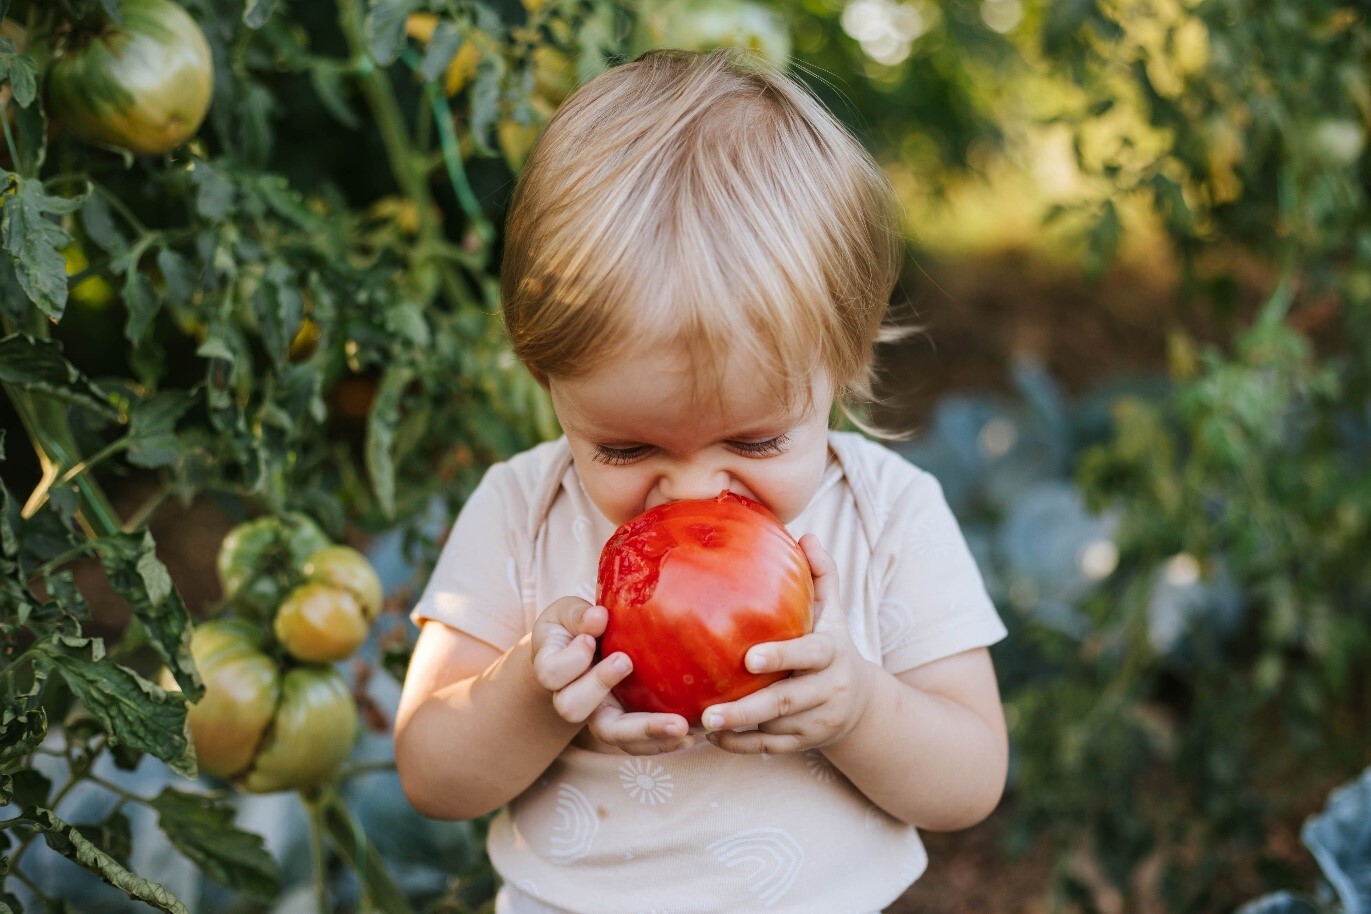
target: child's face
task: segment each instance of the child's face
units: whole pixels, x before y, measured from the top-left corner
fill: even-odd
[[[615,359],[593,372],[571,379],[549,379],[552,403],[571,447],[576,467],[588,495],[607,518],[618,526],[647,509],[669,501],[714,497],[725,489],[766,504],[784,523],[793,520],[809,502],[818,487],[827,458],[827,420],[833,400],[833,387],[826,377],[816,378],[809,397],[790,405],[778,400],[762,369],[750,360],[731,358],[723,374],[722,396],[698,403],[684,355],[666,346]]]

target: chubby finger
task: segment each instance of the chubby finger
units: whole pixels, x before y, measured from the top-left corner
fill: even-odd
[[[710,706],[702,714],[702,723],[707,731],[730,731],[752,727],[761,727],[775,720],[801,714],[821,705],[828,698],[825,685],[816,677],[792,677],[772,684],[763,689],[731,702]]]
[[[737,754],[777,754],[800,751],[810,748],[801,733],[772,733],[758,730],[741,732],[721,731],[708,733],[707,738],[712,744],[725,751]]]
[[[835,562],[813,533],[803,535],[799,542],[809,563],[814,582],[815,598],[815,627],[818,628],[830,607],[837,608],[839,599],[838,569]],[[841,622],[841,612],[836,611],[830,615],[838,617]]]
[[[827,633],[812,633],[795,639],[758,644],[748,650],[744,658],[747,671],[759,674],[783,671],[809,671],[825,669],[832,664],[837,654],[837,648],[833,637]]]
[[[596,710],[588,722],[591,733],[600,741],[635,755],[651,755],[674,751],[691,746],[695,741],[695,735],[691,733],[684,718],[674,714],[626,712],[612,703],[606,703]]]
[[[552,603],[544,614],[546,620],[558,624],[572,634],[588,634],[597,638],[603,634],[608,620],[608,611],[602,606],[596,605],[578,597],[571,596],[560,598]]]
[[[612,689],[632,671],[632,664],[627,655],[620,651],[608,656],[553,694],[553,706],[564,720],[578,723],[586,721],[606,699]]]
[[[535,677],[542,688],[550,692],[556,692],[566,687],[587,671],[593,662],[596,649],[596,639],[588,634],[573,635],[558,626],[542,643],[533,659]]]

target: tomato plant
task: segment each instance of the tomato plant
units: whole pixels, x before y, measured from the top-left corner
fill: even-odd
[[[609,622],[599,648],[606,655],[622,650],[633,660],[633,671],[614,691],[627,709],[679,714],[695,725],[708,705],[734,700],[785,677],[787,673],[752,674],[744,668],[744,653],[755,644],[796,638],[812,630],[813,584],[808,560],[784,526],[763,505],[727,491],[714,499],[677,501],[655,507],[622,525],[605,545],[598,565],[598,601],[609,610]]]

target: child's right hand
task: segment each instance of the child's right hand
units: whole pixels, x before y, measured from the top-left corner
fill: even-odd
[[[635,755],[661,754],[690,746],[694,741],[684,718],[677,715],[626,711],[610,691],[632,671],[631,659],[619,651],[595,663],[596,639],[603,634],[609,617],[606,609],[576,597],[564,597],[549,605],[536,620],[532,632],[533,669],[537,683],[552,695],[552,703],[559,716],[570,723],[587,723],[592,735],[602,743]]]

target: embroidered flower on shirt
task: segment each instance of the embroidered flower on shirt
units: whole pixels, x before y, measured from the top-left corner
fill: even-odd
[[[633,758],[623,763],[619,768],[619,777],[629,795],[644,804],[655,806],[666,802],[673,796],[674,788],[672,776],[664,767],[644,758]]]
[[[836,770],[830,761],[818,751],[810,751],[805,753],[805,761],[810,774],[821,783],[832,783],[836,777]]]

